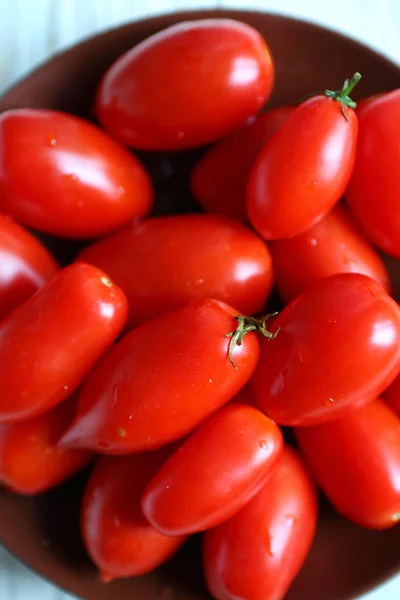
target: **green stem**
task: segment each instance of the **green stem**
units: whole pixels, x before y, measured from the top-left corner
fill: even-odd
[[[269,340],[275,339],[281,329],[279,328],[272,334],[267,328],[267,322],[270,318],[274,317],[279,313],[275,312],[266,315],[260,319],[253,318],[253,317],[238,316],[234,317],[238,324],[236,330],[224,335],[231,338],[228,348],[228,353],[229,361],[236,370],[238,369],[233,360],[233,351],[236,345],[241,345],[244,338],[249,332],[256,331],[260,333],[264,337]]]
[[[341,111],[347,122],[348,119],[344,109],[347,107],[353,109],[355,109],[357,105],[356,102],[351,99],[349,95],[354,88],[362,77],[360,73],[356,72],[350,80],[346,79],[343,85],[341,90],[335,91],[330,90],[326,90],[322,93],[327,97],[330,98],[342,104],[342,108]]]

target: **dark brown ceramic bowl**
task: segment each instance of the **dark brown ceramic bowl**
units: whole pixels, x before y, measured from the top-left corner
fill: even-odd
[[[293,103],[314,90],[341,86],[343,80],[357,70],[365,76],[355,92],[355,98],[400,86],[400,72],[398,67],[369,49],[338,34],[307,23],[279,16],[247,12],[206,12],[202,11],[160,17],[130,24],[94,37],[57,56],[15,86],[0,99],[0,111],[17,107],[39,107],[59,109],[89,117],[95,87],[105,69],[123,52],[151,34],[181,20],[221,16],[239,19],[252,25],[264,35],[271,48],[277,67],[276,85],[270,104]],[[45,577],[78,596],[90,600],[204,600],[209,598],[202,582],[198,540],[194,538],[172,562],[148,576],[107,584],[101,584],[80,543],[78,520],[80,495],[85,478],[85,474],[48,494],[32,499],[19,497],[5,491],[0,490],[0,542],[27,565]],[[287,597],[291,600],[333,600],[353,598],[393,575],[400,567],[400,527],[381,533],[368,532],[354,526],[332,513],[328,507],[324,506],[315,542],[305,565]]]

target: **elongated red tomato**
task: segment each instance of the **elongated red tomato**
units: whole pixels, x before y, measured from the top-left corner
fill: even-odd
[[[384,391],[383,397],[386,402],[397,415],[400,416],[400,375],[398,375],[391,385]]]
[[[247,193],[247,208],[250,221],[254,228],[267,240],[288,238],[298,235],[313,225],[337,203],[345,190],[352,172],[355,156],[358,124],[356,115],[351,107],[356,105],[350,101],[347,95],[350,88],[348,87],[332,97],[318,95],[307,100],[299,106],[266,145],[259,155],[250,175]]]
[[[312,427],[297,429],[296,435],[302,451],[318,483],[337,511],[359,525],[373,529],[384,529],[394,525],[400,520],[400,420],[395,414],[380,398],[367,405],[354,409],[348,413],[345,419]]]
[[[152,187],[149,177],[138,160],[101,130],[90,123],[71,115],[49,110],[19,109],[5,112],[0,115],[0,145],[4,154],[0,165],[0,210],[10,214],[30,227],[58,236],[76,238],[93,238],[114,230],[134,218],[145,215],[150,211],[152,200]]]
[[[246,197],[247,182],[251,170],[258,155],[266,143],[294,111],[294,107],[287,106],[273,109],[258,117],[254,123],[243,127],[217,142],[200,160],[191,173],[191,187],[193,194],[205,210],[212,212],[217,212],[247,222]]]
[[[117,336],[125,324],[127,312],[127,302],[123,292],[110,281],[100,269],[82,263],[78,263],[60,271],[40,290],[24,304],[12,312],[0,325],[0,423],[11,423],[32,418],[58,404],[69,396],[82,382],[88,372]]]
[[[259,355],[259,347],[256,335],[252,333],[245,337],[241,346],[235,346],[232,356],[238,369],[234,369],[228,358],[229,339],[226,334],[236,329],[235,310],[220,302],[213,300],[197,300],[173,311],[169,311],[131,331],[114,347],[109,351],[87,379],[81,394],[75,419],[70,429],[64,437],[63,443],[95,449],[99,452],[121,454],[152,449],[184,436],[234,396],[247,382],[254,371]]]
[[[345,195],[346,200],[353,214],[363,231],[374,244],[389,254],[400,257],[400,199],[400,174],[398,168],[400,157],[400,150],[396,133],[400,125],[400,90],[395,90],[364,103],[358,112],[360,127],[360,134],[357,149],[356,161],[351,179]]]
[[[354,404],[373,400],[393,381],[400,369],[400,308],[378,283],[361,274],[342,273],[323,279],[292,301],[274,321],[270,328],[272,332],[281,329],[273,342],[265,341],[262,345],[260,360],[252,380],[252,388],[258,404],[264,412],[281,425],[311,425],[338,418]]]
[[[305,232],[291,239],[279,240],[271,242],[270,247],[274,264],[276,284],[279,293],[286,303],[290,301],[297,295],[322,278],[338,273],[345,272],[361,273],[370,277],[378,282],[390,295],[391,291],[391,284],[389,274],[380,256],[360,233],[343,206],[338,205],[315,225]]]
[[[317,501],[315,487],[310,476],[295,451],[286,447],[271,475],[259,493],[238,513],[231,519],[204,534],[203,554],[206,583],[212,597],[218,600],[276,600],[283,598],[306,558],[314,536],[317,520]]]
[[[274,69],[271,55],[265,42],[257,31],[244,23],[227,19],[206,19],[176,24],[150,37],[130,50],[115,62],[106,73],[98,89],[96,109],[100,121],[111,134],[125,144],[147,150],[178,150],[206,144],[236,129],[260,109],[271,93],[274,77]]]
[[[0,214],[0,320],[30,297],[33,293],[43,286],[48,279],[54,275],[58,268],[57,263],[42,243],[22,227],[7,216]]]
[[[206,422],[184,442],[182,446],[172,455],[151,480],[145,490],[142,501],[142,506],[144,514],[157,530],[167,535],[190,534],[213,527],[228,519],[245,505],[264,483],[282,450],[283,440],[279,429],[273,421],[251,406],[233,404],[224,408]]]
[[[47,412],[27,421],[20,423],[0,425],[0,481],[10,489],[21,494],[38,494],[55,486],[67,479],[86,465],[93,456],[89,451],[80,449],[61,449],[57,446],[59,439],[71,421],[76,407],[76,398],[72,397],[60,405]]]
[[[114,579],[141,575],[154,569],[164,562],[181,546],[185,539],[183,536],[167,537],[156,531],[148,522],[141,511],[140,500],[144,487],[165,458],[166,454],[164,449],[158,452],[122,457],[104,457],[100,458],[89,479],[84,495],[81,514],[81,530],[88,553],[99,570],[103,581],[108,582]]]
[[[194,298],[214,298],[228,303],[244,314],[253,314],[263,310],[273,282],[272,263],[270,253],[264,242],[249,229],[237,222],[222,216],[194,214],[153,218],[130,226],[108,238],[100,241],[83,251],[80,258],[103,269],[125,292],[129,302],[130,311],[128,326],[138,324],[169,309],[177,307]]]

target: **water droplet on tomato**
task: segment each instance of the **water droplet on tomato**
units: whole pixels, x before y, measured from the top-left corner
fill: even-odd
[[[69,388],[69,386],[68,385],[64,385],[64,390],[68,390]]]
[[[264,450],[268,450],[269,449],[268,442],[267,444],[266,440],[261,440],[259,443],[259,447]]]
[[[297,523],[298,519],[292,514],[287,514],[286,517],[286,519],[291,526],[293,526]]]
[[[313,247],[316,247],[318,243],[316,238],[312,237],[311,236],[308,240],[309,245]]]
[[[195,285],[200,285],[204,283],[204,279],[200,278],[199,278],[195,280]]]
[[[328,407],[333,407],[335,403],[335,400],[331,397],[330,397],[325,401],[325,405]]]
[[[57,144],[57,140],[54,134],[52,133],[48,133],[47,138],[47,142],[48,146],[54,148]]]

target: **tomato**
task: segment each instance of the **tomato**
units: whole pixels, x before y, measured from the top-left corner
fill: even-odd
[[[31,418],[53,407],[68,397],[82,382],[85,376],[116,337],[126,322],[127,302],[122,292],[97,268],[81,263],[77,263],[58,272],[44,287],[7,317],[0,326],[0,423],[12,423]]]
[[[243,340],[242,346],[236,345],[233,351],[234,369],[228,358],[229,339],[225,336],[236,328],[235,309],[215,300],[195,300],[180,308],[164,313],[133,330],[105,355],[86,380],[81,394],[75,420],[61,442],[68,445],[86,447],[105,453],[121,454],[152,449],[184,436],[196,427],[207,417],[232,398],[247,383],[255,369],[259,354],[259,345],[255,333],[250,333]]]
[[[291,239],[279,240],[271,242],[270,246],[275,272],[275,282],[279,293],[286,303],[320,279],[336,273],[347,272],[361,273],[375,279],[390,295],[391,291],[391,284],[389,274],[382,260],[376,251],[360,233],[354,224],[343,206],[338,205],[315,225],[305,232]]]
[[[126,293],[130,305],[129,326],[136,325],[169,309],[177,307],[192,299],[216,298],[228,303],[244,314],[253,314],[263,310],[273,282],[272,262],[270,254],[264,242],[249,229],[237,222],[222,216],[194,214],[153,218],[131,225],[110,237],[100,241],[83,251],[81,259],[104,270]]]
[[[0,145],[3,151],[3,156],[0,166],[0,210],[13,216],[30,227],[58,236],[74,238],[90,238],[103,235],[138,217],[148,214],[152,201],[152,187],[149,177],[138,160],[99,129],[90,123],[71,115],[49,110],[18,109],[5,112],[0,115]]]
[[[386,402],[397,415],[400,416],[400,375],[398,375],[391,385],[385,390],[383,397]]]
[[[81,530],[88,553],[100,571],[101,578],[105,583],[117,578],[137,576],[151,571],[167,560],[182,544],[186,538],[181,536],[167,537],[156,531],[146,520],[141,510],[140,499],[145,486],[153,474],[161,464],[166,454],[164,450],[158,452],[122,457],[103,457],[99,459],[89,479],[84,495],[81,513]]]
[[[400,369],[400,308],[378,283],[361,274],[342,273],[319,281],[290,303],[273,322],[270,328],[272,333],[281,328],[274,341],[265,340],[262,345],[260,359],[252,381],[252,389],[258,404],[265,413],[281,425],[311,425],[338,418],[355,403],[372,401],[393,381]]]
[[[172,455],[156,474],[145,489],[142,501],[143,513],[158,531],[167,535],[190,534],[213,527],[228,519],[247,503],[261,487],[282,451],[283,440],[279,429],[273,421],[251,406],[233,404],[224,408],[206,422],[184,442],[182,446]]]
[[[397,90],[381,95],[375,99],[365,103],[358,112],[360,131],[355,165],[345,198],[354,216],[365,234],[372,242],[387,253],[400,258],[400,221],[399,217],[400,177],[398,166],[400,159],[400,149],[396,132],[400,126],[400,90]]]
[[[400,420],[395,414],[380,398],[368,404],[350,411],[344,419],[312,427],[300,428],[295,432],[301,449],[318,483],[337,511],[360,526],[375,529],[384,529],[394,525],[400,520]]]
[[[48,279],[54,275],[58,268],[57,263],[45,247],[31,234],[18,224],[6,216],[0,213],[0,320],[30,297],[33,293],[43,286]]]
[[[294,111],[294,107],[287,106],[270,110],[256,119],[254,123],[244,126],[218,142],[203,156],[194,168],[191,174],[191,187],[193,194],[205,210],[224,214],[247,222],[246,197],[247,182],[252,167],[258,155],[266,143]]]
[[[19,423],[0,425],[0,482],[15,492],[28,495],[41,493],[61,483],[88,464],[93,455],[89,451],[80,449],[61,449],[57,447],[59,439],[72,419],[76,406],[76,398],[72,397],[56,407],[30,420]]]
[[[286,447],[271,475],[259,493],[238,513],[231,519],[204,534],[203,552],[205,577],[210,594],[217,600],[277,600],[283,598],[302,565],[310,547],[315,533],[317,518],[317,499],[314,485],[307,471],[295,451]]]
[[[257,159],[249,177],[247,193],[247,208],[250,221],[254,228],[267,240],[289,238],[298,235],[313,225],[338,202],[346,188],[351,174],[355,158],[358,123],[353,108],[355,104],[346,96],[354,83],[356,78],[339,92],[325,92],[332,96],[319,95],[308,99],[299,106],[264,147]]]
[[[106,73],[98,89],[96,106],[97,116],[105,128],[122,143],[145,150],[174,150],[190,148],[211,142],[241,126],[251,116],[258,112],[271,93],[274,77],[273,61],[267,45],[259,33],[249,25],[229,19],[206,19],[178,23],[150,37],[133,48],[117,60]]]

